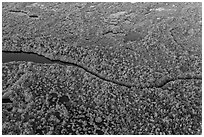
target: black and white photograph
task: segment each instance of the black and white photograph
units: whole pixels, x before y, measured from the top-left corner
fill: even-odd
[[[1,22],[2,27],[1,46],[2,61],[1,66],[1,95],[2,99],[1,110],[1,135],[202,135],[202,2],[171,2],[115,1],[86,1],[66,1],[46,2],[42,1],[33,2],[1,2],[2,7]]]

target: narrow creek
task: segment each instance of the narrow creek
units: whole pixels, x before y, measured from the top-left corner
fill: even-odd
[[[69,65],[78,67],[95,76],[105,81],[109,82],[122,86],[129,87],[127,88],[135,87],[135,85],[133,84],[124,82],[111,79],[108,78],[99,74],[96,72],[91,71],[90,69],[82,65],[75,63],[58,60],[52,60],[43,56],[44,55],[39,55],[35,53],[25,52],[21,52],[3,51],[2,54],[2,62],[4,63],[14,61],[28,61],[36,63],[49,64],[54,64],[54,63],[62,65]],[[163,87],[166,83],[168,83],[172,81],[179,80],[193,79],[202,80],[202,76],[194,76],[188,75],[190,76],[183,76],[176,78],[167,78],[158,83],[154,83],[154,84],[147,87],[139,87],[142,88],[151,88],[155,87],[159,88]]]
[[[69,62],[58,60],[52,60],[43,56],[44,55],[39,55],[35,53],[29,52],[11,51],[3,51],[2,54],[2,63],[5,63],[13,61],[28,61],[36,63],[49,64],[55,64],[66,65],[70,66],[69,65],[78,67],[95,76],[105,81],[130,88],[133,86],[132,84],[114,80],[107,78],[106,77],[99,74],[90,70],[86,67],[82,65],[75,63]]]

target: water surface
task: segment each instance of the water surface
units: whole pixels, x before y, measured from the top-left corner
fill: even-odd
[[[3,51],[2,54],[2,62],[5,63],[15,61],[24,61],[37,63],[48,64],[52,64],[56,63],[62,65],[69,65],[78,67],[95,76],[105,81],[106,81],[117,84],[118,85],[125,86],[129,88],[132,86],[131,84],[122,82],[120,81],[113,80],[105,77],[105,76],[99,74],[93,71],[89,70],[90,69],[82,65],[76,63],[63,61],[59,60],[52,60],[45,57],[41,55],[39,55],[35,53],[22,52],[16,51]]]
[[[57,63],[62,64],[62,63],[55,61],[53,61],[43,56],[32,53],[16,52],[2,52],[2,62],[5,63],[13,61],[24,61],[37,63],[50,64]]]

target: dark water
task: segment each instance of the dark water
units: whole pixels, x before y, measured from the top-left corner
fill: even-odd
[[[42,63],[51,64],[55,63],[62,64],[62,63],[55,61],[53,61],[44,57],[45,56],[41,56],[36,54],[30,53],[18,52],[14,53],[16,52],[2,52],[2,62],[4,63],[14,61],[28,61],[38,63]]]
[[[82,65],[76,63],[63,61],[59,60],[52,60],[45,57],[37,54],[35,53],[22,52],[14,51],[16,52],[10,51],[3,51],[2,54],[2,62],[5,63],[13,61],[25,61],[37,63],[50,64],[54,64],[54,63],[62,65],[69,65],[78,67],[95,76],[105,81],[106,81],[117,84],[123,86],[127,86],[125,87],[131,88],[132,85],[128,83],[125,83],[106,78],[106,77],[99,74],[90,70],[86,67]]]
[[[138,41],[142,39],[143,38],[141,34],[136,32],[129,32],[129,33],[125,35],[124,40],[124,42],[133,41]]]

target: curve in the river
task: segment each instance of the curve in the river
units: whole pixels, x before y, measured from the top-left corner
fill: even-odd
[[[113,79],[109,79],[101,75],[90,70],[86,67],[79,64],[73,63],[74,62],[69,62],[58,60],[53,60],[42,55],[40,55],[36,53],[31,52],[13,51],[3,51],[2,54],[2,62],[4,63],[14,61],[28,61],[36,63],[53,64],[68,65],[70,65],[78,67],[95,76],[105,81],[113,83],[118,85],[123,86],[130,88],[132,87],[143,88],[160,88],[167,84],[168,83],[172,81],[178,80],[182,80],[193,79],[202,80],[202,76],[186,76],[175,78],[169,78],[165,79],[158,83],[154,83],[153,85],[145,86],[147,87],[139,86],[139,87],[133,84],[123,82],[114,80]]]
[[[105,78],[107,77],[102,76],[97,73],[91,71],[87,68],[81,65],[75,63],[62,61],[60,60],[53,60],[42,55],[36,54],[38,53],[29,52],[13,51],[3,51],[2,54],[2,62],[4,63],[14,61],[28,61],[36,63],[52,64],[57,63],[55,64],[66,65],[70,65],[75,66],[81,68],[87,72],[90,73],[95,76],[105,81],[106,81],[119,85],[124,86],[130,88],[134,85],[131,84],[122,82],[109,79]]]

